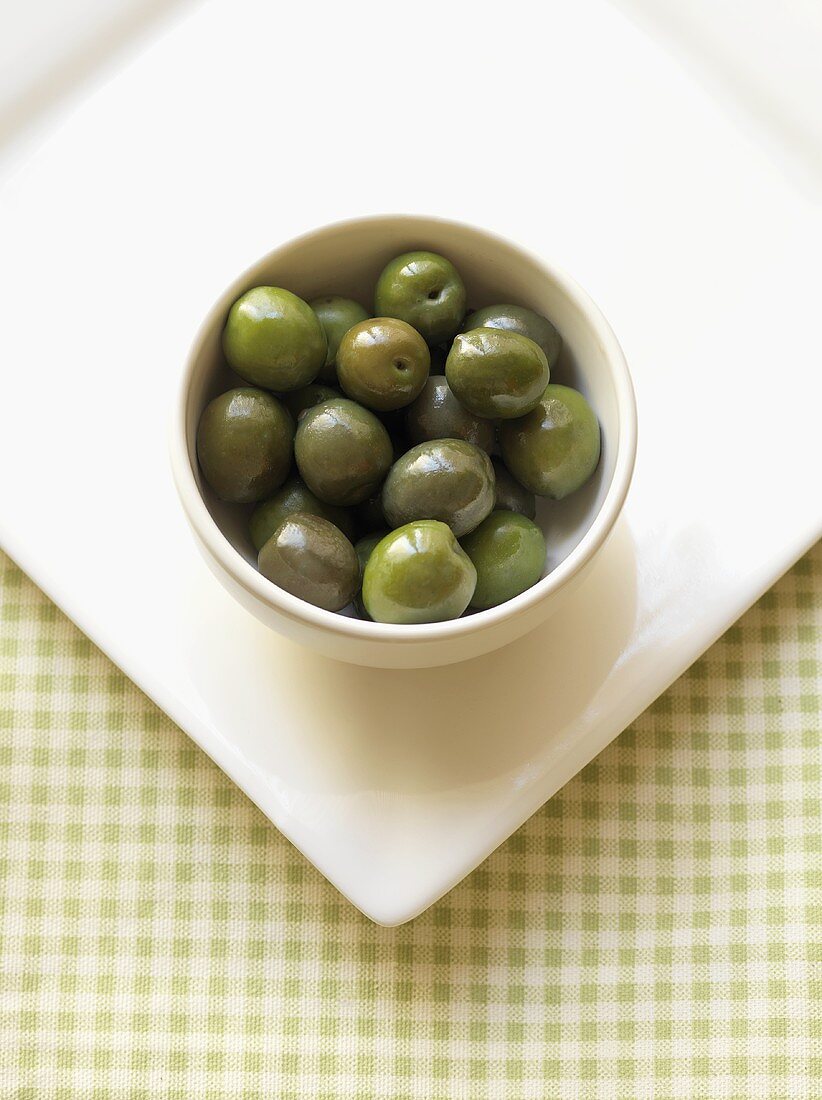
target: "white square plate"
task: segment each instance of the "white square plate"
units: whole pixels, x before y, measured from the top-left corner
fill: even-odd
[[[818,343],[822,214],[749,129],[738,127],[652,40],[599,0],[559,4],[462,4],[425,8],[217,2],[199,8],[88,97],[5,181],[0,196],[0,285],[3,307],[4,414],[0,442],[0,542],[45,591],[232,776],[281,830],[366,914],[387,925],[410,919],[458,881],[631,721],[821,533]],[[233,603],[198,557],[171,485],[165,437],[173,386],[192,335],[212,299],[251,260],[298,231],[346,216],[391,210],[437,213],[486,226],[539,251],[580,280],[612,322],[633,370],[639,407],[640,447],[635,481],[620,526],[588,580],[548,625],[497,654],[452,668],[414,672],[370,671],[315,657],[270,633]]]

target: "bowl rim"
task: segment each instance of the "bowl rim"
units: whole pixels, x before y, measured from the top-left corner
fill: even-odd
[[[186,517],[202,545],[231,578],[253,597],[290,620],[362,642],[386,642],[412,645],[458,638],[488,630],[530,610],[568,584],[594,557],[613,529],[625,501],[633,473],[637,443],[637,413],[633,385],[625,356],[606,318],[587,292],[569,275],[519,243],[479,226],[449,218],[414,214],[381,214],[347,218],[318,226],[280,243],[252,263],[223,291],[207,311],[192,340],[176,390],[170,433],[170,448],[173,477]],[[410,226],[448,226],[479,235],[515,251],[545,272],[577,306],[592,328],[610,369],[616,395],[618,440],[613,476],[600,508],[581,540],[559,565],[529,589],[499,606],[442,623],[409,625],[381,624],[320,609],[279,588],[256,570],[231,543],[211,515],[200,492],[189,455],[186,428],[189,392],[204,341],[218,313],[225,313],[259,268],[276,258],[279,253],[327,232],[380,221],[389,223],[406,222]]]

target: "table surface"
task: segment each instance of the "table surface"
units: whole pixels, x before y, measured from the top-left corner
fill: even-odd
[[[212,762],[150,702],[5,558],[0,566],[0,1096],[19,1098],[207,1097],[216,1100],[396,1098],[430,1100],[497,1098],[750,1098],[810,1100],[822,1078],[822,835],[820,685],[822,662],[822,546],[817,546],[650,709],[464,882],[412,924],[378,928],[345,902]]]

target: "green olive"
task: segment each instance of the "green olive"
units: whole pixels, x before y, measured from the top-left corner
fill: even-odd
[[[286,289],[260,285],[248,291],[231,306],[223,334],[223,349],[228,364],[244,379],[258,386],[280,392],[292,391],[312,382],[325,362],[327,347],[326,337],[319,320],[308,304]]]
[[[352,513],[343,508],[328,504],[316,497],[296,474],[292,474],[277,492],[270,498],[258,504],[253,511],[249,520],[250,535],[255,548],[258,552],[265,543],[288,516],[297,513],[307,513],[317,515],[329,521],[339,528],[348,539],[353,540],[355,527]]]
[[[395,317],[405,321],[419,332],[429,344],[434,345],[450,339],[457,333],[464,316],[466,301],[465,287],[454,265],[444,257],[430,252],[416,251],[402,254],[394,259],[385,267],[378,280],[375,292],[375,315]]]
[[[496,491],[494,508],[498,510],[517,512],[534,521],[536,514],[536,504],[534,494],[523,487],[511,474],[500,458],[493,457],[492,462],[495,473]]]
[[[527,517],[511,511],[494,511],[472,532],[460,542],[476,568],[477,584],[471,600],[471,607],[478,610],[488,609],[511,599],[532,586],[539,580],[545,567],[546,545],[542,531]]]
[[[385,536],[371,552],[364,570],[362,598],[368,614],[377,622],[406,625],[446,621],[459,617],[467,608],[476,584],[476,570],[447,525],[438,521],[422,520],[405,525]]]
[[[305,513],[294,513],[286,518],[261,548],[258,558],[258,568],[263,575],[284,590],[314,605],[329,611],[337,611],[350,604],[359,587],[360,573],[357,556],[351,543],[335,525],[321,517]]]
[[[284,394],[282,399],[296,421],[298,421],[302,413],[307,409],[329,400],[341,397],[340,391],[325,385],[317,383],[312,383],[297,390]]]
[[[475,416],[463,407],[452,392],[444,375],[430,375],[417,399],[408,407],[405,423],[409,439],[414,443],[443,438],[461,438],[490,453],[495,443],[495,432],[493,423],[488,419]]]
[[[363,321],[349,329],[341,339],[337,355],[337,373],[340,385],[348,396],[369,408],[382,412],[398,409],[407,405],[416,398],[425,384],[430,368],[430,353],[427,345],[418,332],[403,321],[396,318],[377,317]]]
[[[457,336],[454,340],[446,362],[446,378],[451,389],[461,404],[472,413],[480,417],[507,419],[523,416],[537,405],[550,377],[548,362],[542,349],[533,341],[515,332],[488,328],[479,328]]]
[[[319,381],[332,385],[336,384],[336,357],[340,341],[349,328],[368,317],[368,313],[360,304],[353,300],[333,295],[326,295],[312,300],[309,304],[319,319],[327,339],[327,351],[325,363],[320,372]]]
[[[360,590],[354,599],[354,606],[359,617],[367,620],[371,619],[362,600],[362,579],[366,565],[375,547],[389,532],[384,529],[372,533],[358,540],[354,547],[358,558],[360,569]]]
[[[197,433],[197,455],[203,475],[219,498],[234,503],[250,503],[266,497],[280,486],[288,475],[293,455],[294,426],[291,416],[279,400],[266,391],[249,387],[231,389],[214,399],[206,406],[199,423]]]
[[[569,387],[552,384],[547,386],[537,407],[521,419],[506,421],[501,426],[501,443],[504,462],[515,478],[527,489],[539,496],[562,499],[580,487],[591,477],[599,462],[601,442],[599,425],[595,414],[582,394]]]
[[[562,345],[562,340],[555,326],[545,317],[525,307],[507,304],[501,304],[482,308],[466,317],[463,327],[463,331],[484,327],[516,332],[536,342],[542,349],[552,370],[556,365]]]
[[[390,533],[387,529],[382,529],[363,537],[357,541],[354,548],[359,562],[361,575],[363,574],[367,563],[375,547],[384,537]]]
[[[440,520],[449,525],[457,537],[461,537],[479,524],[493,508],[495,488],[493,467],[487,454],[472,444],[457,438],[424,442],[413,447],[393,465],[383,486],[382,506],[390,526],[395,527],[420,519]]]
[[[300,475],[314,494],[327,503],[344,506],[361,503],[375,494],[389,469],[393,458],[391,440],[385,427],[372,412],[345,398],[338,398],[305,410],[298,424],[295,442],[295,456]]]

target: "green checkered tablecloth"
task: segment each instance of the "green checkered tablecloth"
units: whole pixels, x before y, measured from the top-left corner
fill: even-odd
[[[348,905],[196,747],[87,641],[11,563],[0,558],[0,1097],[4,1100],[383,1100],[674,1098],[803,1100],[822,1096],[822,660],[822,549],[818,546],[653,707],[460,886],[412,924],[395,929],[377,928]]]

